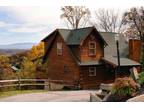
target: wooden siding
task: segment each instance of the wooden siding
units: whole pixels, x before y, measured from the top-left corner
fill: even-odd
[[[44,47],[45,45],[44,49],[45,53],[46,53],[48,49],[52,43],[52,42],[55,37],[54,35],[50,35],[48,39],[44,41]]]
[[[58,34],[52,46],[51,47],[50,51],[48,55],[48,61],[47,59],[48,65],[48,78],[52,79],[53,80],[61,80],[68,81],[77,82],[79,79],[79,68],[78,66],[71,55],[69,49],[60,35]],[[61,42],[63,43],[62,47],[63,45],[62,51],[63,49],[62,54],[63,55],[57,55],[57,45],[56,47],[57,43],[56,45],[57,42]],[[65,72],[64,71],[64,66],[67,66],[68,68],[67,70],[69,71]]]
[[[102,83],[110,83],[114,81],[114,74],[110,72],[108,72],[108,71],[104,65],[98,65],[100,66],[96,66],[96,76],[89,76],[89,66],[81,67],[80,76],[80,84],[83,89],[90,89],[94,88],[92,89],[99,88],[99,85]]]
[[[94,60],[92,61],[96,60],[100,60],[102,56],[103,58],[104,55],[104,50],[103,46],[100,42],[98,38],[95,38],[94,40],[89,36],[88,36],[83,43],[80,48],[80,55],[81,61],[87,61]],[[95,41],[96,43],[96,55],[90,56],[89,53],[89,41]]]

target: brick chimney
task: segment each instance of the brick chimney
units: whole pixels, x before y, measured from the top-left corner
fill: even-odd
[[[140,62],[141,52],[141,41],[138,39],[130,39],[129,42],[129,58],[135,61]]]

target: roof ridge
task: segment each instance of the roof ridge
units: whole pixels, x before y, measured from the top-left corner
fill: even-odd
[[[72,31],[72,29],[67,29],[63,28],[59,28],[56,30],[63,30]]]
[[[72,31],[84,29],[90,28],[94,28],[94,26],[88,26],[90,27],[86,27],[74,29],[61,28],[57,28],[57,30],[68,30]]]
[[[88,26],[90,27],[85,27],[81,28],[73,29],[73,31],[76,30],[86,29],[91,28],[96,28],[93,26]]]

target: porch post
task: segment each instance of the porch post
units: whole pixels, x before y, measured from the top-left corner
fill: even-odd
[[[117,33],[115,37],[116,42],[117,52],[117,59],[118,65],[115,73],[115,77],[116,79],[117,75],[120,71],[120,60],[119,47],[119,35]]]

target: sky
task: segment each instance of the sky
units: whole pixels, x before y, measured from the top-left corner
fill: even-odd
[[[88,7],[91,11],[93,16],[94,11],[100,9],[98,8],[113,9],[119,9],[121,13],[122,12],[134,6],[138,7],[143,6],[144,6],[144,0],[51,0],[47,2],[45,2],[42,0],[27,0],[23,1],[17,0],[11,0],[10,2],[7,0],[0,0],[0,44],[4,44],[21,43],[30,42],[37,43],[39,42],[51,32],[57,28],[65,28],[67,27],[65,23],[60,17],[61,12],[60,8],[63,6],[68,5],[75,5],[80,6],[82,5]]]

